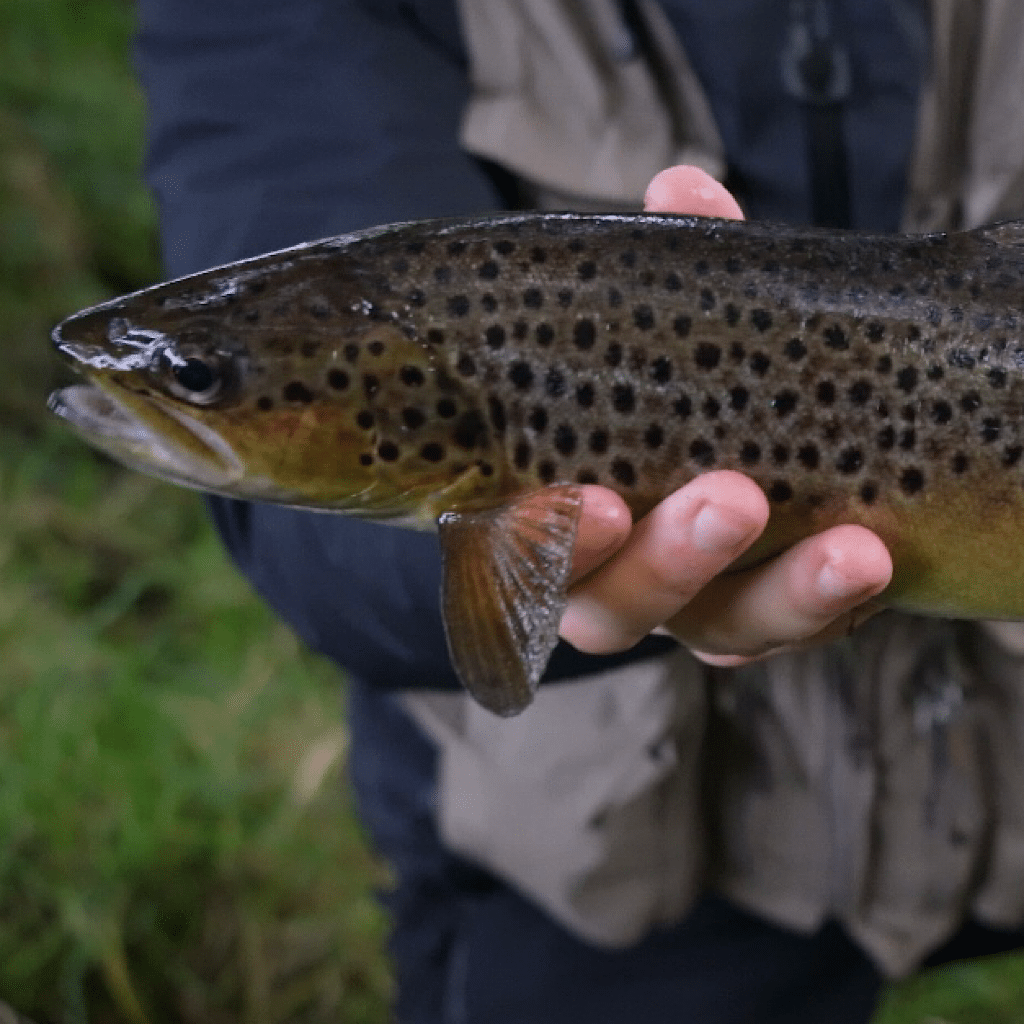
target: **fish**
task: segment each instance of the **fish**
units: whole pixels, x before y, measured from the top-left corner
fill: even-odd
[[[470,694],[497,715],[514,715],[528,706],[559,635],[584,484],[601,484],[620,494],[635,518],[699,474],[725,468],[744,472],[765,491],[771,510],[766,531],[728,571],[754,566],[811,534],[838,524],[859,523],[878,534],[893,555],[894,573],[882,601],[912,612],[958,618],[1024,619],[1024,575],[1017,566],[1024,516],[1024,222],[1007,222],[962,232],[909,235],[859,233],[678,215],[527,212],[389,224],[270,253],[138,291],[72,315],[53,330],[55,347],[86,379],[51,395],[50,407],[86,440],[129,466],[175,483],[237,498],[350,514],[438,532],[443,566],[442,607],[453,667]]]

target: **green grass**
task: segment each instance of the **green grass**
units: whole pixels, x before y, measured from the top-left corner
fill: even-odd
[[[0,327],[6,363],[0,382],[0,996],[41,1022],[248,1024],[328,1021],[382,1024],[390,979],[382,951],[383,924],[371,891],[386,881],[365,848],[341,774],[347,744],[335,670],[307,654],[253,597],[227,563],[195,496],[117,469],[84,449],[45,417],[45,396],[62,374],[46,343],[51,323],[82,305],[158,278],[153,210],[139,180],[142,109],[127,63],[132,6],[125,0],[4,0],[0,5]],[[1024,959],[1008,958],[925,975],[891,991],[876,1024],[1024,1024]]]

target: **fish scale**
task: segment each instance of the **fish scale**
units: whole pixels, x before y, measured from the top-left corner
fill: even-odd
[[[751,564],[824,527],[854,521],[877,531],[893,553],[895,572],[885,598],[899,607],[960,616],[1024,617],[1024,586],[1005,570],[1024,522],[1024,350],[1018,318],[1024,296],[1024,232],[1018,223],[947,235],[879,236],[663,215],[517,214],[391,226],[309,244],[159,286],[82,312],[55,329],[56,344],[95,384],[56,395],[53,407],[89,439],[141,469],[220,493],[432,525],[440,517],[446,568],[445,610],[455,666],[475,694],[502,713],[525,706],[557,634],[582,484],[603,484],[619,493],[637,517],[699,473],[722,468],[743,471],[763,488],[773,509],[765,534],[735,567]]]

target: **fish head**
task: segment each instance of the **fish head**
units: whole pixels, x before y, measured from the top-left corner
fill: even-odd
[[[379,316],[334,262],[288,251],[147,289],[85,310],[58,324],[52,335],[56,348],[88,381],[54,393],[49,406],[87,441],[128,466],[172,482],[233,497],[350,512],[374,518],[402,518],[410,525],[429,525],[443,509],[484,505],[498,483],[492,430],[479,403],[450,370],[447,357],[393,318]]]

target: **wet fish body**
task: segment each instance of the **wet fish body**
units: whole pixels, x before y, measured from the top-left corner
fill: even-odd
[[[1024,296],[1024,226],[1013,222],[959,234],[880,236],[663,215],[519,214],[388,226],[296,247],[144,290],[72,316],[53,332],[57,346],[92,382],[54,395],[51,405],[89,440],[136,467],[190,486],[242,497],[432,525],[439,519],[446,576],[444,603],[454,664],[473,694],[502,714],[525,707],[557,636],[579,503],[578,484],[599,483],[619,492],[637,517],[695,475],[720,467],[741,470],[762,486],[773,508],[768,530],[737,567],[755,562],[830,524],[856,522],[875,530],[891,548],[896,570],[885,598],[898,607],[957,617],[1024,618],[1024,582],[1012,568],[1024,520],[1024,350],[1019,322]]]

